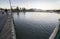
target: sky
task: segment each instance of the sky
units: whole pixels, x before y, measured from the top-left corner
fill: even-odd
[[[11,5],[13,8],[19,6],[17,7],[23,8],[23,7],[28,9],[33,8],[46,10],[51,10],[56,9],[60,9],[60,0],[11,0]],[[0,0],[0,7],[3,8],[10,8],[9,0]]]

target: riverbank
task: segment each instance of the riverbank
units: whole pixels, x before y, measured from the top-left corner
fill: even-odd
[[[60,12],[35,12],[38,13],[55,13],[60,14]],[[25,12],[12,12],[15,13],[27,13]],[[33,13],[35,13],[34,11]]]

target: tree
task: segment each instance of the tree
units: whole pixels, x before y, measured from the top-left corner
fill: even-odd
[[[22,9],[24,13],[26,10],[25,8]]]
[[[18,5],[16,8],[17,13],[18,12],[20,11]]]

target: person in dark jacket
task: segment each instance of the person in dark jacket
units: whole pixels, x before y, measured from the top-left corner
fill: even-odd
[[[6,14],[8,15],[8,11],[9,10],[5,9]]]

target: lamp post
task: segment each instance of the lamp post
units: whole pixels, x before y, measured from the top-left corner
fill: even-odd
[[[9,0],[10,8],[11,15],[12,15],[12,11],[11,0]]]
[[[10,7],[11,9],[11,0],[9,0]]]

